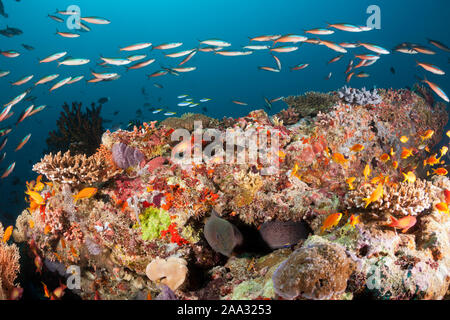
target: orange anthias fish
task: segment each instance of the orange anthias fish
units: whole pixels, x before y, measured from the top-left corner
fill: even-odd
[[[349,225],[354,228],[360,221],[360,216],[358,215],[356,216],[352,214],[348,222]]]
[[[356,144],[352,146],[350,150],[354,152],[359,152],[363,150],[364,148],[364,146],[360,144]]]
[[[448,174],[448,172],[445,168],[441,167],[442,168],[434,169],[433,170],[434,174],[444,176]]]
[[[386,162],[390,160],[390,156],[386,153],[385,153],[380,156],[380,160],[383,162]]]
[[[444,189],[444,193],[445,201],[447,204],[450,204],[450,190]]]
[[[55,298],[60,299],[61,299],[65,292],[64,292],[67,287],[67,286],[61,283],[60,282],[60,286],[54,290],[52,294]]]
[[[44,282],[41,282],[43,286],[44,292],[44,294],[46,298],[50,298],[50,293],[47,286]]]
[[[446,155],[448,151],[448,147],[447,146],[443,146],[440,151],[441,155],[440,155],[439,159],[445,155]]]
[[[379,183],[377,187],[373,192],[369,198],[363,198],[364,202],[365,200],[366,202],[365,208],[367,208],[369,204],[378,201],[383,195],[384,190],[383,188],[383,184],[381,183]]]
[[[450,213],[448,205],[446,202],[440,202],[435,205],[435,207],[440,213],[444,213],[448,214]]]
[[[43,205],[45,204],[45,200],[44,199],[38,192],[34,191],[28,189],[25,193],[26,194],[30,196],[30,200],[32,200],[38,205]]]
[[[434,154],[427,159],[423,161],[423,166],[425,167],[427,165],[434,166],[435,164],[439,164],[439,159],[436,158],[436,155],[438,154]]]
[[[301,178],[302,175],[298,173],[299,167],[297,163],[294,166],[293,170],[292,168],[291,176],[294,176],[298,178],[298,179],[302,179]]]
[[[356,178],[355,177],[351,177],[347,179],[346,180],[347,185],[348,183],[349,189],[349,190],[353,190],[356,188],[353,186],[353,182],[354,182]]]
[[[98,189],[93,187],[89,187],[81,190],[78,194],[73,196],[75,202],[76,201],[82,199],[88,199],[95,195],[97,193]]]
[[[406,159],[412,155],[413,150],[412,148],[408,149],[403,147],[403,149],[401,153],[401,157],[402,159]]]
[[[42,259],[38,256],[36,256],[34,260],[35,265],[37,269],[36,271],[40,273],[41,274],[42,274],[42,270],[43,264]]]
[[[323,223],[322,227],[321,228],[321,232],[322,232],[333,227],[337,225],[342,217],[342,213],[335,213],[328,216]]]
[[[343,165],[341,166],[347,167],[348,165],[348,159],[345,158],[342,154],[338,153],[334,153],[332,156],[333,160],[337,163]]]
[[[409,139],[409,138],[405,136],[402,136],[401,135],[400,140],[402,143],[406,143]]]
[[[409,229],[415,225],[417,221],[416,217],[411,216],[407,216],[397,220],[397,219],[392,216],[391,217],[391,223],[386,226],[391,227],[392,227],[396,229],[402,229],[402,233],[406,233]]]
[[[398,168],[398,162],[397,161],[393,161],[392,164],[393,168],[396,169]]]
[[[416,180],[416,175],[411,171],[410,171],[406,174],[402,172],[402,174],[403,174],[405,178],[403,182],[408,181],[410,183],[414,183]]]
[[[12,234],[13,228],[13,226],[9,226],[4,232],[3,237],[3,241],[4,243],[8,242]]]
[[[364,169],[363,174],[365,178],[365,181],[367,181],[367,179],[371,174],[371,169],[369,164],[366,164],[365,168]]]
[[[423,134],[425,135],[421,136],[422,141],[431,139],[434,134],[434,130],[428,130]]]

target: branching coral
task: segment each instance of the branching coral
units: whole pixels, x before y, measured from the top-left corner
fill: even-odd
[[[100,154],[95,154],[89,157],[85,155],[78,155],[72,156],[70,151],[63,154],[59,152],[55,155],[51,154],[47,155],[38,163],[33,166],[33,170],[46,176],[49,180],[72,185],[78,185],[83,184],[90,185],[107,181],[120,172],[120,171],[115,170],[102,158]]]
[[[10,298],[13,290],[16,288],[15,282],[17,275],[20,270],[19,259],[19,251],[16,245],[9,245],[0,240],[0,300],[5,300]],[[4,232],[2,224],[0,222],[0,239],[3,239]]]
[[[383,198],[375,202],[370,204],[368,208],[373,212],[375,211],[382,215],[390,214],[395,215],[417,215],[430,207],[433,201],[433,194],[436,187],[433,186],[431,182],[419,179],[417,179],[414,183],[404,182],[397,184],[385,184],[384,189]],[[347,208],[365,208],[366,202],[362,199],[369,198],[377,186],[373,184],[366,183],[356,190],[348,192],[345,201]]]
[[[100,104],[97,108],[94,103],[91,105],[91,109],[86,109],[85,113],[81,111],[82,103],[73,102],[71,108],[66,102],[63,106],[64,112],[62,112],[57,122],[58,131],[51,131],[47,140],[47,144],[50,148],[51,151],[63,151],[70,150],[74,154],[82,154],[91,155],[95,153],[101,142],[101,136],[103,132],[102,121],[100,114],[102,106]]]

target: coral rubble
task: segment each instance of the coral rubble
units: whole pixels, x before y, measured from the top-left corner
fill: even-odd
[[[447,293],[450,281],[449,214],[445,213],[446,203],[450,202],[450,182],[447,177],[434,174],[423,162],[441,139],[448,117],[443,103],[430,104],[421,96],[410,90],[379,89],[375,92],[362,92],[348,88],[339,93],[308,93],[302,96],[285,98],[289,108],[270,118],[263,110],[257,110],[237,119],[225,118],[221,121],[200,115],[189,114],[160,122],[143,123],[130,130],[105,131],[101,138],[101,145],[89,155],[69,152],[46,155],[33,169],[44,176],[26,184],[29,207],[16,219],[15,241],[27,242],[35,259],[44,261],[44,271],[61,270],[75,264],[80,267],[82,289],[74,292],[84,299],[139,299],[146,296],[161,299],[346,299],[368,296],[379,299],[442,299]],[[255,148],[263,155],[256,159],[237,157],[252,146],[229,140],[230,133],[245,132]],[[86,187],[94,187],[98,190],[94,196],[75,200],[74,196]],[[188,140],[172,141],[172,133],[180,127],[191,134]],[[216,149],[207,156],[205,152],[211,148],[211,135],[225,150]],[[172,154],[189,155],[188,161],[180,162]],[[195,121],[201,121],[200,136],[196,136]],[[422,138],[430,129],[435,133],[426,139]],[[406,143],[399,140],[401,136],[410,137]],[[195,154],[203,156],[196,162]]]

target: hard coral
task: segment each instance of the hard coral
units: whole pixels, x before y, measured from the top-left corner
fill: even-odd
[[[430,207],[433,201],[433,194],[437,188],[433,186],[431,182],[419,179],[417,179],[414,183],[404,182],[396,184],[385,184],[383,196],[380,200],[370,204],[368,208],[373,212],[376,212],[380,215],[385,215],[389,214],[396,215],[417,215]],[[374,191],[377,185],[366,183],[356,190],[351,191],[346,195],[345,202],[347,208],[364,208],[366,203],[362,198],[370,198],[370,196]]]
[[[318,237],[314,236],[302,247],[293,252],[278,268],[273,275],[273,280],[275,292],[285,299],[291,299],[300,298],[318,300],[337,298],[344,292],[347,286],[347,282],[353,270],[353,265],[351,260],[347,256],[344,248],[340,245],[329,242]]]
[[[106,182],[119,173],[117,170],[113,170],[107,162],[98,154],[88,157],[85,155],[78,155],[72,156],[70,151],[63,154],[59,151],[56,155],[51,154],[47,155],[38,163],[33,166],[33,170],[46,176],[49,180],[76,186],[81,184],[92,185],[92,184]]]
[[[157,257],[148,264],[146,269],[146,273],[148,278],[153,281],[160,281],[174,291],[180,287],[185,281],[188,269],[186,265],[186,261],[183,259],[174,257],[170,257],[166,260]]]
[[[63,106],[64,112],[61,112],[60,117],[57,122],[58,131],[51,131],[47,140],[47,144],[52,152],[70,150],[74,154],[82,154],[91,155],[95,153],[101,142],[101,136],[103,132],[102,121],[100,114],[102,106],[100,104],[97,108],[94,103],[91,105],[91,109],[86,109],[85,113],[81,111],[82,103],[72,102],[71,110],[66,102]]]

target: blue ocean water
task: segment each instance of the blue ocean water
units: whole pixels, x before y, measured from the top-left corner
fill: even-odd
[[[183,42],[182,50],[198,47],[199,40],[218,38],[233,44],[230,50],[240,50],[242,46],[249,44],[249,37],[267,34],[302,34],[306,29],[326,27],[327,23],[349,23],[364,26],[370,15],[365,10],[371,5],[378,5],[381,11],[381,29],[358,33],[338,31],[320,38],[337,42],[350,42],[361,41],[378,44],[390,50],[399,43],[410,42],[425,45],[436,51],[437,55],[412,55],[393,53],[384,56],[375,64],[364,69],[371,74],[369,78],[353,78],[349,84],[354,87],[403,88],[417,82],[415,75],[423,76],[425,71],[415,66],[415,59],[435,64],[448,72],[449,54],[428,44],[427,37],[450,45],[448,12],[450,8],[450,2],[446,0],[421,1],[329,0],[316,1],[224,0],[107,1],[103,0],[59,1],[2,0],[8,19],[0,15],[0,28],[15,27],[22,30],[24,34],[10,38],[0,36],[0,50],[18,50],[22,56],[13,59],[0,56],[0,70],[11,70],[11,75],[0,79],[0,103],[5,104],[30,86],[11,87],[10,83],[28,75],[34,74],[33,83],[45,75],[59,73],[61,78],[82,75],[90,79],[90,68],[100,72],[120,72],[120,80],[93,84],[84,81],[49,92],[49,85],[38,86],[29,94],[37,97],[35,105],[47,105],[46,109],[15,127],[14,124],[21,111],[32,103],[23,102],[13,107],[14,116],[0,124],[1,128],[12,125],[14,130],[8,135],[7,155],[0,165],[0,173],[12,162],[16,161],[16,168],[9,177],[0,181],[1,194],[0,221],[9,225],[26,205],[23,194],[26,181],[36,178],[30,167],[43,156],[49,131],[55,128],[63,102],[81,101],[86,106],[102,97],[109,97],[110,101],[103,106],[102,117],[113,121],[105,124],[105,128],[125,127],[129,120],[136,119],[136,110],[142,109],[141,121],[160,120],[166,118],[162,113],[155,115],[142,105],[147,102],[153,107],[173,111],[180,115],[186,112],[202,112],[201,106],[207,106],[207,115],[218,118],[243,116],[251,110],[264,108],[264,96],[270,99],[312,91],[330,91],[345,86],[345,70],[354,53],[366,53],[364,48],[351,49],[339,62],[328,65],[327,61],[339,54],[327,48],[305,43],[295,53],[277,53],[283,67],[280,73],[260,71],[257,66],[277,66],[268,51],[257,51],[250,56],[227,57],[201,52],[185,65],[198,67],[196,71],[175,76],[169,75],[148,80],[147,75],[164,67],[174,67],[181,59],[164,58],[165,51],[145,49],[141,52],[156,59],[155,63],[143,69],[127,71],[123,66],[104,70],[98,66],[100,55],[107,57],[125,57],[130,54],[120,52],[118,48],[140,42],[151,42],[155,45],[168,42]],[[64,10],[72,4],[80,7],[82,16],[99,16],[111,21],[110,25],[90,25],[91,32],[82,32],[78,39],[66,39],[55,34],[56,30],[68,31],[65,23],[55,22],[46,15],[55,13],[55,9]],[[56,62],[39,65],[38,60],[60,51],[67,51],[69,56],[90,59],[92,63],[82,66],[57,66]],[[188,94],[195,99],[208,98],[213,99],[196,108],[177,107],[180,94]],[[427,77],[450,94],[450,85],[447,76],[438,76],[428,73]],[[13,152],[17,145],[28,132],[32,134],[30,141],[21,151]],[[309,68],[291,72],[289,68],[300,63],[309,63]],[[276,102],[269,113],[273,114],[287,106],[282,102]],[[234,105],[231,100],[247,101],[248,106]],[[36,50],[26,51],[21,44],[32,45]],[[150,94],[147,100],[142,94],[142,87]],[[330,72],[334,73],[329,81],[324,79]],[[156,88],[153,83],[164,85],[162,89]],[[116,111],[121,111],[117,116],[112,115]],[[393,66],[395,74],[390,71]]]

